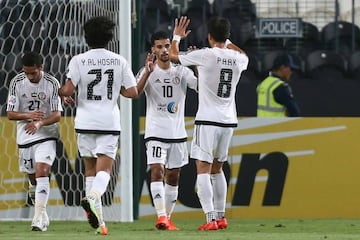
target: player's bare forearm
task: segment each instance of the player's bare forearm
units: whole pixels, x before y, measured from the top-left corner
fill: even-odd
[[[53,111],[50,116],[41,120],[42,122],[42,126],[45,126],[50,125],[54,123],[59,122],[61,117],[61,112],[59,111]]]
[[[24,112],[8,111],[7,114],[8,119],[11,120],[32,120],[34,121],[42,119],[44,116],[44,112],[40,111],[28,112]]]
[[[169,50],[169,57],[171,61],[178,63],[179,61],[179,56],[178,58],[179,52],[179,42],[174,40],[173,40],[171,44],[171,46]]]
[[[149,71],[145,69],[144,72],[141,77],[137,84],[138,98],[141,95],[143,91],[147,80],[151,73],[150,71],[149,73]]]
[[[49,117],[41,119],[42,120],[33,121],[29,122],[25,125],[25,129],[26,133],[30,134],[34,134],[43,126],[51,125],[52,124],[60,121],[61,115],[62,114],[58,111],[53,111]]]
[[[138,97],[138,91],[136,86],[132,87],[131,87],[127,89],[126,89],[123,87],[122,86],[120,92],[121,94],[121,95],[127,98],[131,98],[133,99]]]
[[[75,87],[70,79],[68,79],[64,85],[60,88],[58,92],[59,96],[69,96],[73,95],[75,91]]]
[[[226,46],[226,47],[233,50],[238,51],[241,53],[246,55],[245,51],[233,43],[231,43]]]

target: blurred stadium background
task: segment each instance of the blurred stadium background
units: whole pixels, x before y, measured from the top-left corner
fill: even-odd
[[[206,33],[206,22],[212,15],[220,15],[228,18],[232,24],[231,40],[247,51],[250,59],[249,69],[242,76],[237,97],[239,116],[256,116],[256,84],[265,77],[274,58],[279,52],[286,51],[292,54],[302,69],[294,75],[293,87],[294,93],[299,101],[303,116],[360,116],[360,110],[352,106],[352,102],[359,102],[358,88],[360,72],[360,2],[353,0],[141,0],[132,0],[133,54],[132,59],[133,69],[135,74],[141,66],[145,55],[149,48],[149,38],[154,31],[163,30],[171,34],[174,19],[182,14],[190,17],[192,33],[181,45],[181,50],[185,51],[190,44],[201,48],[207,46]],[[24,51],[33,50],[41,52],[45,58],[45,69],[60,79],[64,79],[65,67],[72,55],[87,48],[81,36],[81,23],[77,18],[83,19],[92,14],[90,6],[87,13],[84,6],[102,1],[97,0],[35,1],[11,0],[1,0],[0,5],[0,62],[2,70],[0,74],[0,105],[4,116],[7,88],[10,80],[21,68],[18,58]],[[267,18],[298,19],[298,35],[288,33],[279,37],[279,34],[259,34],[258,20]],[[193,116],[196,110],[196,105],[192,104],[187,109],[187,116]],[[189,102],[196,102],[196,96],[189,96]]]
[[[171,35],[174,19],[182,15],[190,16],[192,33],[180,46],[183,52],[189,46],[206,47],[206,22],[211,16],[218,15],[228,18],[232,25],[231,40],[246,51],[250,59],[249,67],[241,77],[236,97],[238,114],[241,123],[236,131],[230,154],[230,167],[226,171],[231,189],[228,201],[229,206],[250,206],[251,181],[247,182],[249,199],[244,199],[242,182],[240,171],[257,158],[272,160],[280,159],[285,172],[280,174],[284,179],[279,179],[279,170],[269,169],[269,179],[276,178],[275,182],[279,181],[280,188],[270,185],[262,203],[262,193],[255,191],[254,196],[259,204],[280,205],[281,196],[284,207],[278,211],[270,208],[242,209],[238,216],[264,217],[360,217],[351,207],[357,204],[360,193],[354,185],[358,177],[351,172],[359,166],[356,159],[358,149],[353,143],[358,137],[360,127],[355,118],[339,118],[340,117],[359,117],[360,85],[360,1],[350,0],[132,0],[132,66],[135,74],[139,70],[150,47],[150,35],[157,30],[165,30]],[[0,205],[0,210],[13,209],[14,214],[5,212],[5,216],[30,217],[29,210],[17,209],[24,205],[27,187],[25,179],[17,171],[17,155],[14,124],[6,120],[6,104],[9,82],[22,68],[20,61],[21,53],[32,50],[40,52],[45,59],[44,70],[56,76],[62,83],[65,79],[66,66],[72,56],[87,49],[82,33],[82,26],[86,19],[94,15],[106,15],[116,20],[122,20],[117,11],[122,0],[0,0],[0,106],[1,110],[0,159],[4,163],[0,169],[0,194],[4,200]],[[256,86],[266,76],[274,58],[281,52],[291,53],[301,67],[294,75],[290,84],[297,99],[304,117],[329,117],[325,118],[284,119],[261,122],[252,118],[256,113]],[[53,206],[77,206],[83,191],[83,165],[77,156],[76,143],[72,127],[72,117],[75,113],[74,107],[66,107],[61,125],[62,140],[58,145],[58,158],[53,168],[52,189],[59,187],[60,191],[54,193],[49,203]],[[133,101],[134,165],[134,199],[141,202],[140,209],[134,210],[135,217],[154,214],[144,182],[149,178],[144,158],[143,138],[145,107],[145,99],[143,95],[139,100]],[[184,206],[180,209],[185,217],[189,217],[185,212],[199,207],[196,195],[186,187],[180,190],[180,201]],[[187,126],[190,137],[197,104],[197,96],[188,90],[186,106]],[[194,166],[190,164],[184,171],[183,185],[191,188],[195,180]],[[69,213],[55,208],[52,217],[63,219],[82,217],[82,211]],[[120,162],[117,158],[113,181],[106,196],[105,203],[111,205]],[[116,37],[108,48],[118,52],[122,34],[117,28]],[[294,140],[276,135],[284,130],[287,136],[299,136]],[[290,174],[284,189],[285,176],[288,168]],[[300,197],[307,210],[297,204]],[[260,135],[271,130],[275,131],[274,135]],[[321,187],[312,184],[322,178]],[[340,148],[337,144],[339,139],[345,143]],[[300,156],[307,161],[293,161]],[[237,215],[239,209],[234,208],[233,216]],[[244,141],[241,135],[250,137]],[[335,184],[329,179],[337,178]],[[338,172],[340,163],[342,172]],[[272,196],[272,190],[278,193]],[[314,134],[324,132],[321,136]],[[197,216],[202,216],[199,210]]]

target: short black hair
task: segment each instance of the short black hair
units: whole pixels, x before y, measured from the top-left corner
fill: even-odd
[[[169,36],[166,32],[162,31],[157,31],[159,32],[155,32],[153,35],[152,33],[151,40],[151,46],[154,46],[156,40],[169,39]]]
[[[41,55],[35,52],[28,52],[22,55],[21,61],[23,66],[31,67],[35,66],[38,67],[42,65],[43,63],[43,59]]]
[[[208,31],[209,33],[216,42],[225,42],[230,36],[230,32],[231,26],[230,21],[222,17],[217,16],[213,16],[208,22]]]
[[[104,16],[97,16],[99,17],[94,17],[88,20],[84,25],[85,39],[88,45],[92,48],[101,48],[106,47],[106,46],[113,37],[114,33],[113,33],[115,25],[115,23],[108,18]]]

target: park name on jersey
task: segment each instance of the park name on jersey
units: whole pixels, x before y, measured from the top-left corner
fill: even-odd
[[[236,59],[228,59],[217,57],[217,59],[216,63],[219,64],[230,66],[236,66]]]

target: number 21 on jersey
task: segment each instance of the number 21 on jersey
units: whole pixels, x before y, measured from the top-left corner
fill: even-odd
[[[101,82],[104,78],[104,75],[108,75],[107,78],[107,97],[110,101],[112,98],[112,92],[114,76],[114,71],[115,70],[111,69],[106,70],[102,75],[102,70],[100,69],[93,69],[89,71],[88,74],[93,74],[95,75],[95,79],[88,84],[87,87],[87,99],[90,100],[101,100],[102,98],[102,96],[98,95],[94,95],[94,86]]]

